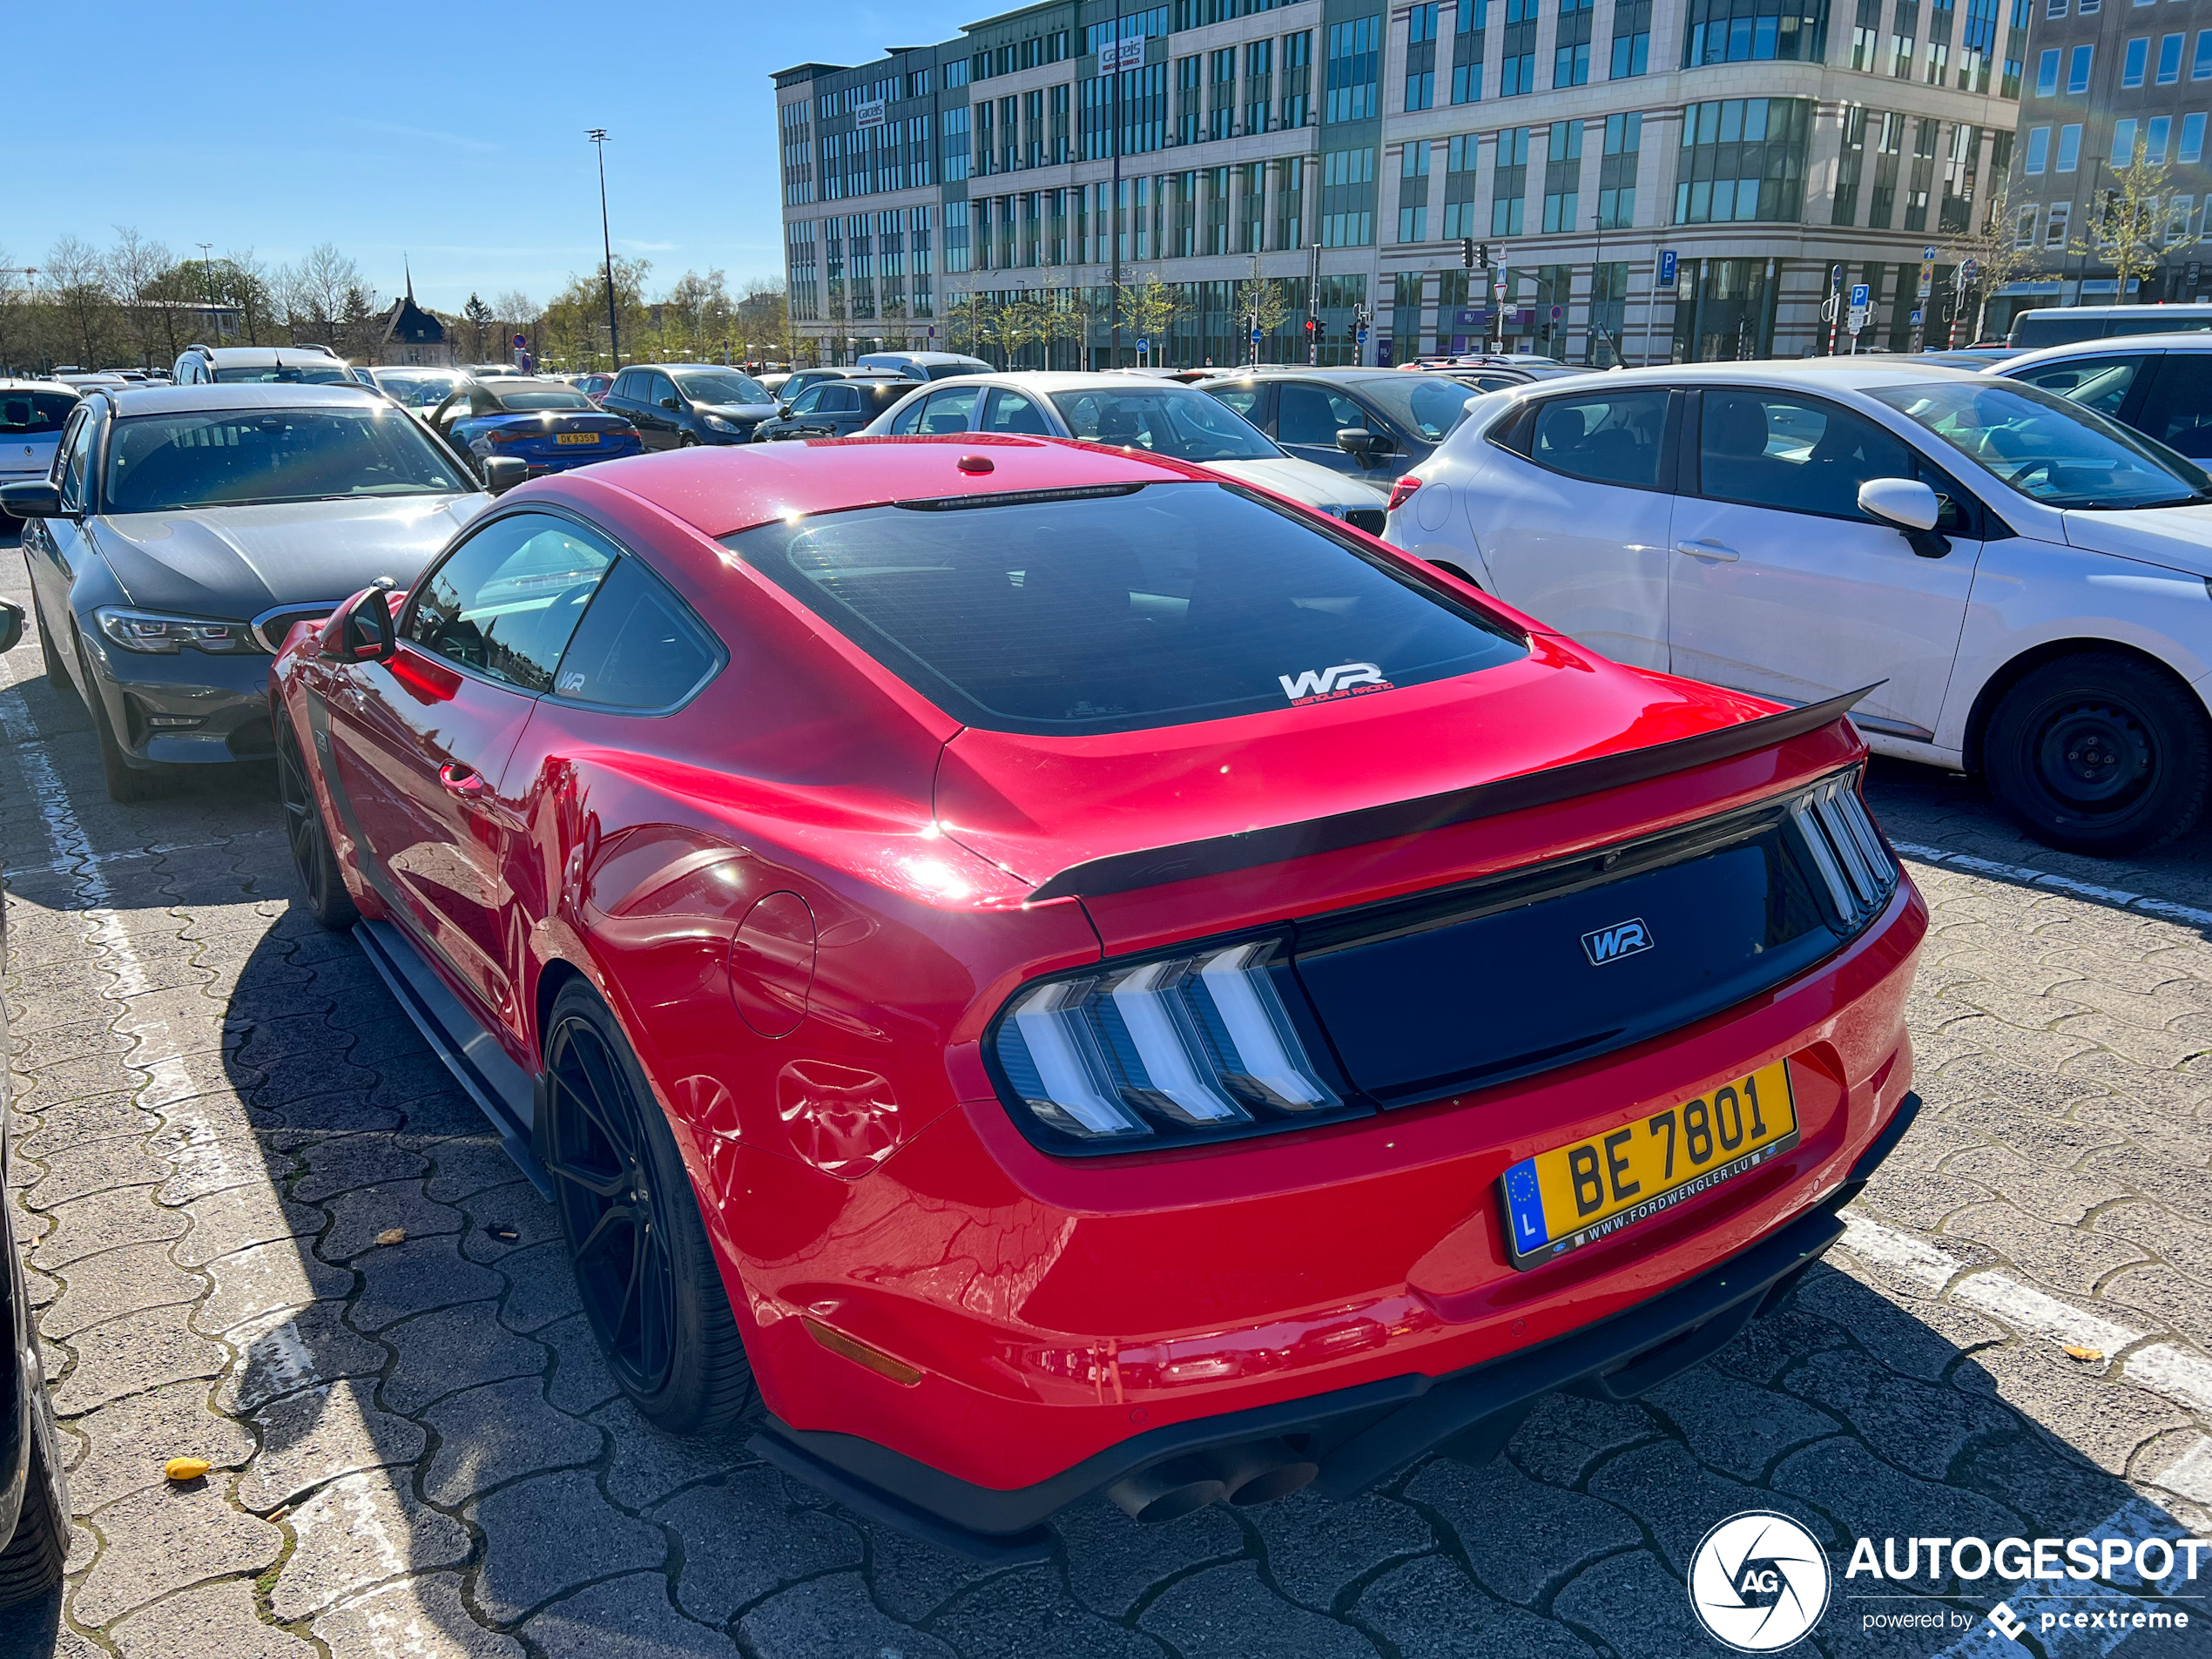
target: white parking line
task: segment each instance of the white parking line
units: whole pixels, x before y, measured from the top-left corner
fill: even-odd
[[[79,858],[56,860],[42,865],[10,867],[0,871],[0,876],[10,878],[36,874],[67,874],[81,869],[124,861],[224,847],[239,841],[259,839],[280,833],[273,828],[246,832],[225,839],[191,843],[158,844],[145,847],[84,854]]]
[[[1917,860],[2043,887],[2098,902],[2190,925],[2212,927],[2212,911],[2084,881],[2027,867],[2013,865],[1911,842],[1893,841],[1891,845],[1901,854]]]

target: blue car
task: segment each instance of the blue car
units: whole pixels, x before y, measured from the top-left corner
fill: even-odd
[[[518,377],[466,381],[428,415],[428,423],[482,471],[484,460],[505,455],[524,461],[530,476],[567,470],[592,462],[639,454],[644,448],[638,431],[626,417],[598,409],[583,394],[560,381]]]

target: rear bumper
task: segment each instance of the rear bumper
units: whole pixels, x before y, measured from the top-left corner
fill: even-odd
[[[1444,1444],[1479,1460],[1495,1454],[1541,1395],[1561,1389],[1615,1400],[1634,1399],[1712,1354],[1777,1305],[1844,1231],[1838,1214],[1901,1139],[1919,1110],[1919,1096],[1907,1092],[1842,1182],[1815,1207],[1733,1256],[1660,1294],[1551,1341],[1435,1378],[1413,1372],[1284,1402],[1186,1420],[1129,1438],[1041,1482],[1008,1491],[974,1485],[857,1435],[796,1429],[777,1419],[751,1445],[765,1460],[835,1495],[850,1507],[974,1559],[998,1561],[1043,1559],[1052,1548],[1045,1519],[1073,1501],[1157,1463],[1244,1444],[1289,1437],[1320,1465],[1315,1488],[1331,1498],[1350,1497]]]

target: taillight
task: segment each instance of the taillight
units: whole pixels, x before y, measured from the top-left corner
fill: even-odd
[[[998,1022],[992,1049],[1013,1107],[1069,1150],[1183,1143],[1310,1123],[1354,1109],[1323,1079],[1293,1019],[1277,977],[1283,941],[1268,939],[1210,947],[1176,956],[1094,970],[1032,985],[1019,992]]]
[[[537,434],[530,432],[505,428],[496,428],[488,434],[489,441],[495,444],[509,444],[525,442]]]
[[[1387,511],[1397,511],[1420,487],[1420,480],[1409,474],[1399,478],[1394,484],[1387,501]]]

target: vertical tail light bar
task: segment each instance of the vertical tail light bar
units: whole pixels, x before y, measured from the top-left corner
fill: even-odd
[[[1858,790],[1856,772],[1827,780],[1796,799],[1790,813],[1805,848],[1847,927],[1855,926],[1879,909],[1894,889],[1898,873],[1865,809]]]

